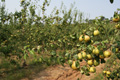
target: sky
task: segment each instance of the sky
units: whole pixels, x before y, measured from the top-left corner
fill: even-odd
[[[108,1],[110,0],[51,0],[50,6],[46,8],[48,9],[47,10],[46,14],[49,15],[54,8],[56,6],[59,10],[60,8],[62,1],[68,10],[71,6],[71,3],[72,5],[75,1],[75,5],[74,5],[77,9],[78,10],[84,13],[84,16],[88,17],[90,19],[95,19],[95,17],[101,16],[105,16],[107,18],[113,17],[114,11],[116,11],[118,7],[119,9],[120,7],[120,0],[114,0],[114,3],[112,4]],[[9,12],[15,12],[16,10],[20,11],[21,7],[20,6],[20,0],[6,0],[5,5],[6,3],[6,8],[8,11]],[[40,0],[40,3],[37,3],[41,5],[41,3],[45,0]],[[33,1],[35,0],[31,0]]]

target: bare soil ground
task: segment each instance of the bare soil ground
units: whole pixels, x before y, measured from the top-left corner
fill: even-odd
[[[96,67],[96,73],[90,73],[90,76],[82,75],[80,72],[80,71],[73,70],[70,66],[69,68],[69,64],[68,66],[66,63],[64,67],[60,65],[51,66],[44,70],[39,72],[39,73],[36,74],[31,76],[32,78],[31,79],[27,78],[21,79],[24,80],[77,80],[79,77],[79,80],[88,80],[92,79],[97,75],[102,72],[105,64],[101,64]],[[83,61],[81,65],[87,64]]]

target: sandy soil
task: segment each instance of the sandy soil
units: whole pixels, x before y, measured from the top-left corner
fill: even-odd
[[[25,78],[21,80],[77,80],[79,77],[79,80],[89,80],[95,77],[95,75],[97,75],[102,72],[103,68],[104,68],[104,64],[101,64],[97,66],[96,69],[96,73],[90,73],[90,76],[82,75],[80,72],[80,71],[73,70],[72,68],[67,65],[64,66],[64,67],[60,65],[57,65],[49,67],[46,69],[42,71],[35,75],[32,75],[32,79]],[[81,62],[83,63],[81,65],[87,64],[85,62]]]

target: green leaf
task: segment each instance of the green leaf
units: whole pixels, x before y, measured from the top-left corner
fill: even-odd
[[[27,56],[25,53],[24,56],[25,61]]]
[[[72,60],[68,60],[68,63],[71,67],[72,64]]]
[[[54,51],[53,50],[50,54],[53,56],[56,56],[56,52]]]
[[[115,53],[116,52],[116,48],[112,48],[112,52]]]
[[[26,52],[24,49],[23,51],[24,55]]]
[[[111,5],[114,1],[115,0],[110,0]]]
[[[79,78],[76,80],[81,80]]]
[[[68,53],[66,53],[65,56],[66,57],[68,58],[70,54]]]
[[[74,59],[78,59],[78,58],[77,54],[73,56]]]
[[[5,0],[1,0],[1,2],[5,2]]]
[[[87,76],[89,76],[91,75],[87,72],[85,72],[86,77]]]
[[[76,46],[79,47],[80,45],[78,42]]]
[[[43,60],[41,56],[38,60],[40,62],[44,61]]]
[[[57,63],[60,64],[60,61],[58,57],[57,59]]]
[[[26,49],[31,46],[29,45],[25,46],[24,45],[24,49]]]
[[[120,41],[115,42],[117,43],[117,47],[120,47]]]
[[[80,65],[79,61],[74,62],[76,63],[76,67],[79,68],[80,66]]]
[[[14,65],[18,63],[14,60],[10,60],[10,63]]]
[[[62,63],[61,64],[64,68],[64,63]]]
[[[76,38],[72,35],[69,36],[73,39],[74,39]]]
[[[80,70],[81,74],[84,74],[84,70],[82,69]]]
[[[34,51],[29,49],[30,54],[33,55],[34,55]]]
[[[120,8],[117,8],[117,11],[120,11]]]
[[[60,40],[59,38],[58,42],[62,42],[61,38]]]

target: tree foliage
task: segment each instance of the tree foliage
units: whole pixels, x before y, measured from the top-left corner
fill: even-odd
[[[110,0],[111,5],[114,1],[115,0]]]

